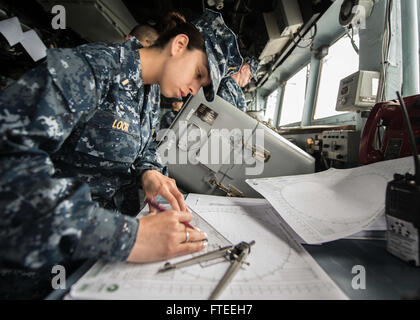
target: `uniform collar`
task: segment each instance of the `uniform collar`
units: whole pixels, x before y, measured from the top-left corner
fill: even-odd
[[[124,44],[132,48],[132,50],[137,50],[141,48],[143,48],[143,46],[139,40],[135,37],[133,36],[124,42]]]
[[[228,76],[222,79],[225,80],[223,81],[230,82],[236,89],[240,89],[242,92],[242,89],[236,81],[232,76]]]
[[[142,44],[134,37],[130,38],[122,44],[120,54],[121,73],[120,84],[124,87],[130,88],[131,87],[140,87],[143,85],[143,81],[142,77],[141,70],[140,58],[139,49],[143,48]]]

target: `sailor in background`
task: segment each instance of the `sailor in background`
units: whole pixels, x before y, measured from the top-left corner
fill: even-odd
[[[228,76],[222,79],[217,95],[221,97],[225,100],[233,105],[242,111],[246,111],[247,107],[244,94],[242,89],[251,82],[252,78],[256,81],[258,80],[257,76],[257,72],[259,67],[259,62],[255,57],[251,56],[245,56],[243,64],[238,72],[230,76]]]
[[[143,47],[149,47],[153,45],[157,39],[158,39],[159,35],[156,29],[148,25],[144,24],[145,25],[138,25],[132,29],[132,31],[126,36],[125,40],[129,40],[130,38],[134,37],[141,43]]]
[[[182,99],[180,100],[176,100],[172,101],[171,106],[172,104],[172,110],[166,112],[162,117],[160,123],[160,129],[165,129],[169,128],[174,120],[181,109],[183,105],[183,103]]]
[[[225,24],[220,13],[207,10],[195,24],[181,23],[162,35],[152,47],[133,50],[131,40],[121,44],[96,43],[83,45],[73,49],[48,49],[45,63],[28,72],[17,81],[0,92],[0,268],[29,274],[33,277],[41,275],[40,269],[50,271],[53,265],[62,265],[82,259],[141,262],[156,261],[200,250],[206,246],[204,233],[192,229],[187,231],[183,223],[192,219],[174,180],[167,177],[167,168],[161,161],[154,142],[158,126],[160,92],[167,97],[181,97],[189,93],[195,95],[201,87],[205,87],[205,97],[212,101],[222,77],[239,70],[242,62],[235,36]],[[174,210],[137,219],[121,214],[120,209],[124,196],[124,189],[129,187],[143,188],[147,198],[152,199],[159,195],[165,198]]]

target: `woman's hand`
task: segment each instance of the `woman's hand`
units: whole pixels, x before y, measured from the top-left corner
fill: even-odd
[[[185,204],[183,195],[179,191],[177,187],[174,179],[167,177],[156,170],[148,170],[143,174],[142,179],[142,187],[145,194],[146,199],[154,200],[160,194],[171,206],[175,211],[188,211],[186,204]],[[156,212],[156,209],[150,208],[151,212]]]
[[[140,219],[136,242],[127,260],[129,262],[149,262],[163,260],[177,256],[203,250],[207,245],[207,234],[187,227],[181,222],[189,222],[192,218],[192,214],[188,212],[172,211],[166,211],[158,214],[150,214]],[[188,242],[186,242],[187,238],[186,233],[189,233]]]

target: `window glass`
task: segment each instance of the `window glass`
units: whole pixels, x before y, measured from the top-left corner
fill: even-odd
[[[267,101],[265,113],[264,117],[264,121],[266,121],[273,125],[274,117],[278,100],[278,95],[279,91],[280,90],[276,89],[268,96]]]
[[[285,86],[285,90],[281,112],[280,121],[280,125],[284,125],[296,122],[301,122],[302,118],[303,111],[306,91],[307,77],[309,70],[309,64],[288,80]]]
[[[321,74],[314,116],[314,119],[318,119],[344,113],[335,111],[340,81],[344,78],[359,70],[359,57],[353,47],[350,39],[348,35],[345,35],[333,45],[329,49],[328,55],[323,59],[322,64]],[[359,46],[359,39],[358,35],[354,35],[354,41],[358,48]]]

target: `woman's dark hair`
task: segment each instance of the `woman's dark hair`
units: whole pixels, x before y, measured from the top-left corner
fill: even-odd
[[[173,11],[169,11],[160,19],[160,23],[158,25],[158,30],[159,34],[162,34],[168,31],[173,28],[177,25],[179,24],[186,23],[187,21],[184,15],[179,12]]]
[[[169,41],[173,38],[179,34],[184,34],[188,36],[189,40],[187,48],[190,50],[198,49],[205,52],[205,43],[203,38],[201,34],[196,27],[192,24],[186,21],[185,17],[183,15],[176,12],[169,12],[162,20],[162,25],[161,32],[158,39],[157,39],[152,47],[164,48]]]

